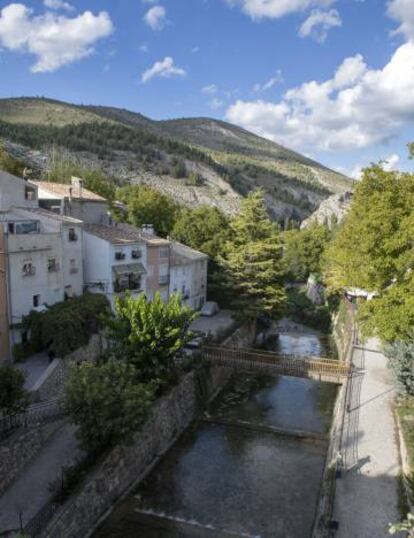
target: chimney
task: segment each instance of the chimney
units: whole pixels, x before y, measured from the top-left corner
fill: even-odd
[[[83,179],[73,176],[71,178],[71,183],[72,187],[77,187],[79,191],[79,198],[82,198],[83,180]]]
[[[144,224],[143,226],[142,224],[141,230],[143,234],[151,237],[155,236],[154,226],[151,224]]]

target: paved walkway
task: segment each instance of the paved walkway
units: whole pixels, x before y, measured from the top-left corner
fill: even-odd
[[[397,508],[397,477],[399,473],[399,457],[392,406],[394,395],[392,380],[383,354],[373,351],[381,349],[377,340],[370,339],[363,349],[354,348],[353,360],[357,367],[365,368],[365,373],[353,382],[350,397],[350,411],[347,415],[344,428],[343,455],[346,471],[341,479],[337,481],[334,511],[334,519],[340,523],[336,538],[379,538],[388,536],[388,523],[398,521],[400,517]]]
[[[20,370],[24,373],[26,377],[25,382],[25,387],[28,391],[33,387],[44,372],[48,368],[50,361],[46,353],[42,352],[31,356],[27,358],[24,362],[15,364],[19,370]]]
[[[23,524],[26,525],[51,497],[50,484],[61,477],[62,467],[72,464],[81,454],[74,435],[74,427],[66,423],[62,428],[58,430],[34,459],[29,464],[24,471],[0,499],[0,531],[19,528],[19,514],[21,511],[23,518]]]

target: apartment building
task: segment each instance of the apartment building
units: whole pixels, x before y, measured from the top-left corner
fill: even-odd
[[[75,295],[83,294],[83,270],[82,257],[83,225],[81,221],[39,208],[37,186],[22,179],[0,172],[0,227],[2,231],[2,256],[5,269],[2,288],[7,290],[7,321],[9,328],[9,350],[16,343],[20,342],[24,335],[18,327],[23,318],[33,310],[40,311],[50,305]]]
[[[38,188],[39,205],[43,208],[59,214],[81,220],[86,223],[93,224],[111,224],[111,219],[109,211],[109,205],[106,199],[84,187],[82,178],[72,177],[70,184],[65,184],[43,181],[36,181],[30,182]]]
[[[99,224],[84,224],[84,267],[85,289],[92,293],[104,293],[113,307],[116,298],[128,290],[133,297],[146,292],[147,262],[147,253],[146,244],[138,229],[131,227],[127,229],[115,225],[111,226]]]
[[[170,271],[170,294],[175,293],[180,293],[185,304],[195,310],[200,309],[206,301],[207,291],[207,281],[208,259],[207,255],[177,242],[171,241]]]

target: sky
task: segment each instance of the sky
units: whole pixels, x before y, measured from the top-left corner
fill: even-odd
[[[359,177],[361,168],[379,160],[389,169],[413,170],[414,161],[408,159],[407,144],[414,139],[414,0],[23,0],[16,2],[0,0],[0,97],[43,96],[76,103],[109,105],[130,109],[155,119],[208,116],[229,121],[298,151],[324,164],[354,177]]]

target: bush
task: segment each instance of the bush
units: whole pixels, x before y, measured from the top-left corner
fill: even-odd
[[[47,348],[52,350],[58,357],[63,357],[88,343],[91,334],[95,333],[103,326],[104,320],[102,314],[110,307],[105,295],[95,294],[85,294],[53,305],[45,312],[40,313],[33,311],[25,317],[22,324],[29,337],[29,341],[15,350],[23,357],[33,353],[42,351]]]
[[[287,289],[287,298],[286,315],[298,323],[302,323],[322,332],[329,333],[331,326],[331,317],[328,307],[323,305],[321,306],[315,305],[308,299],[304,290],[296,288]]]
[[[414,338],[407,341],[398,341],[384,347],[384,353],[389,358],[388,365],[393,374],[398,392],[403,395],[414,396]]]
[[[25,377],[23,373],[19,370],[10,365],[0,366],[0,415],[8,415],[22,412],[27,406],[29,402],[29,398],[27,393],[24,388]]]
[[[74,424],[78,426],[77,434],[81,447],[90,453],[115,446],[123,442],[129,442],[133,435],[144,422],[147,417],[150,405],[154,398],[155,386],[151,384],[143,384],[138,381],[136,369],[131,365],[121,361],[109,361],[99,365],[84,363],[72,370],[65,391],[63,406]]]

